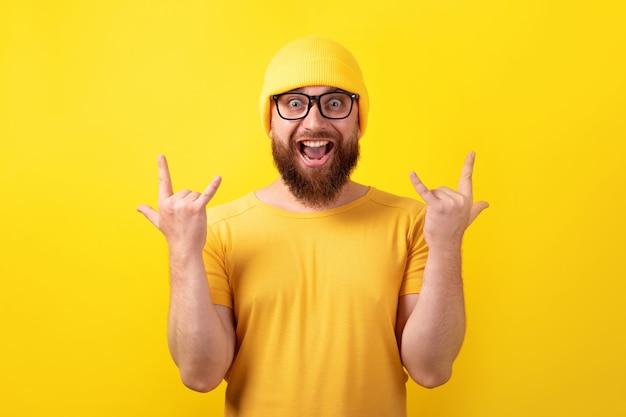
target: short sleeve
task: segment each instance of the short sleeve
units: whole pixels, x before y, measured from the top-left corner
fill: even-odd
[[[203,260],[211,293],[211,297],[214,304],[222,305],[233,309],[233,296],[228,275],[226,269],[224,247],[210,226],[207,229],[207,238],[203,253]]]
[[[428,253],[428,247],[425,240],[423,231],[426,211],[425,205],[417,214],[407,234],[407,242],[408,254],[406,267],[399,295],[414,294],[420,293],[423,281],[424,272]]]

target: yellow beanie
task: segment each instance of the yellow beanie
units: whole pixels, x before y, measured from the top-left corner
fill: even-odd
[[[330,86],[342,89],[359,95],[358,103],[360,131],[362,136],[366,129],[369,106],[369,98],[360,68],[355,58],[344,46],[330,39],[313,36],[293,40],[278,51],[270,62],[266,71],[263,88],[260,97],[260,112],[263,126],[268,135],[270,130],[270,104],[272,95],[307,86]]]

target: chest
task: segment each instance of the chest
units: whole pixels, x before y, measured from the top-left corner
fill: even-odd
[[[404,275],[407,258],[407,246],[405,233],[393,225],[377,222],[354,222],[345,218],[340,221],[285,221],[257,227],[253,234],[245,230],[233,230],[243,236],[233,236],[232,241],[239,242],[226,256],[235,307],[235,313],[242,318],[252,313],[268,316],[275,313],[292,314],[296,309],[311,317],[323,312],[335,312],[338,316],[355,314],[358,305],[359,314],[394,314],[400,286]]]

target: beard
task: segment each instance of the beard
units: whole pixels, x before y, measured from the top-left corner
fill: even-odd
[[[290,137],[288,144],[284,145],[284,141],[277,140],[272,133],[272,152],[275,164],[284,182],[292,194],[306,206],[314,208],[320,208],[332,203],[336,200],[357,164],[360,153],[358,137],[358,128],[357,127],[345,141],[339,134],[330,133],[307,135],[308,139],[326,139],[331,137],[335,142],[333,159],[330,164],[318,168],[304,169],[299,165],[300,152],[295,133]]]

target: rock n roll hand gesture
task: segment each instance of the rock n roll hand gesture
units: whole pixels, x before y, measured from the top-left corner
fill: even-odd
[[[158,194],[158,211],[147,205],[142,205],[137,208],[147,219],[165,235],[170,249],[185,253],[201,251],[204,246],[206,238],[206,206],[215,194],[221,182],[221,177],[216,176],[202,193],[183,190],[174,193],[171,179],[166,158],[162,155],[158,155],[158,175],[159,179]]]
[[[476,154],[472,152],[467,155],[461,174],[457,191],[445,187],[429,190],[414,172],[410,174],[411,182],[417,192],[427,205],[427,209],[424,229],[425,239],[429,246],[442,245],[460,245],[464,232],[473,221],[489,204],[484,201],[473,202],[472,181],[473,168]]]

